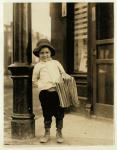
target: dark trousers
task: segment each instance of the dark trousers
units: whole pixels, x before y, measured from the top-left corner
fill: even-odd
[[[39,97],[41,104],[43,113],[44,121],[44,126],[45,128],[49,128],[51,127],[52,117],[53,115],[56,119],[56,128],[62,129],[63,125],[64,111],[65,110],[61,107],[60,106],[59,97],[57,92],[55,91],[51,91],[51,92],[46,90],[42,90],[39,95]]]

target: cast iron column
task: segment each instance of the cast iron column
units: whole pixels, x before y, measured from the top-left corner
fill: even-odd
[[[33,66],[31,65],[32,59],[31,54],[32,56],[32,48],[31,41],[32,43],[31,36],[31,4],[29,3],[14,3],[13,6],[13,64],[11,64],[8,68],[11,72],[11,77],[13,80],[13,111],[11,125],[11,130],[12,138],[16,138],[20,139],[25,138],[31,138],[35,136],[35,123],[32,105],[32,74]]]

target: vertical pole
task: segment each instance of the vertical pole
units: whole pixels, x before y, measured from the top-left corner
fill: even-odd
[[[95,63],[96,59],[96,4],[94,3],[89,3],[88,6],[88,100],[91,105],[91,113],[94,114],[95,112],[96,96],[96,61]]]
[[[31,4],[29,3],[14,3],[13,6],[13,64],[11,64],[8,68],[11,72],[11,77],[13,80],[13,111],[11,125],[11,130],[12,138],[22,139],[23,138],[31,138],[35,136],[35,123],[32,105],[32,74],[33,66],[31,65],[32,59],[31,54],[32,56],[31,33]]]
[[[74,3],[67,3],[67,28],[66,26],[67,34],[66,36],[67,40],[67,47],[66,45],[67,49],[67,64],[70,64],[68,65],[67,65],[67,69],[68,73],[73,74],[74,70]]]

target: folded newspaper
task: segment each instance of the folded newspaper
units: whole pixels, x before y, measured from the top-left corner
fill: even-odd
[[[70,76],[70,78],[65,79],[64,80],[61,76],[60,81],[59,83],[56,83],[56,88],[59,96],[60,102],[60,106],[64,108],[72,106],[77,107],[79,106],[78,93],[75,79],[74,78]]]

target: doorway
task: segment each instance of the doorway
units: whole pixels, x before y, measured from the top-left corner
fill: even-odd
[[[88,47],[90,61],[89,65],[89,74],[92,79],[91,78],[90,85],[91,91],[89,92],[93,93],[90,96],[93,107],[94,113],[100,113],[101,115],[108,116],[113,116],[114,93],[114,63],[113,59],[114,57],[114,16],[113,3],[98,3],[92,4],[94,3],[90,4],[89,5],[89,15],[90,13],[89,20],[89,30],[88,34],[89,38]]]

